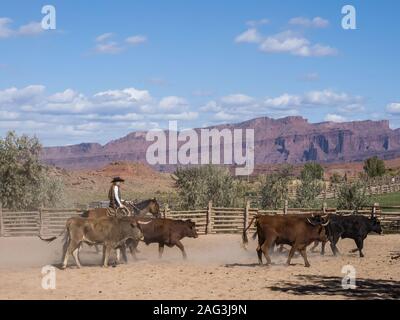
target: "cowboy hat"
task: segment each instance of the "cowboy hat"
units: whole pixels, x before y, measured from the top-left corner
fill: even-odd
[[[125,180],[118,176],[119,177],[114,177],[112,181],[111,182],[111,183],[120,182],[124,182]]]

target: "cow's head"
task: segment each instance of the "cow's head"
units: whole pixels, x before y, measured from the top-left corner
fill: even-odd
[[[199,237],[198,236],[196,229],[196,227],[195,222],[193,222],[189,219],[185,221],[186,228],[185,229],[185,236],[195,238]]]
[[[137,241],[139,240],[143,240],[143,234],[141,229],[137,222],[133,219],[129,219],[129,226],[127,232],[130,238]]]
[[[380,222],[376,216],[375,215],[371,215],[370,220],[369,218],[370,230],[376,233],[381,234],[382,232],[382,230]]]
[[[314,215],[314,213],[311,217],[307,218],[307,222],[314,227],[318,234],[321,241],[326,241],[326,231],[325,229],[329,224],[330,223],[328,215]]]

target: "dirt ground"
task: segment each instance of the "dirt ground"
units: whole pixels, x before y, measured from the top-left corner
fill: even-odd
[[[106,268],[100,267],[101,255],[96,254],[94,248],[84,247],[80,254],[82,263],[87,266],[81,269],[76,268],[71,257],[70,263],[72,267],[64,271],[56,269],[56,290],[42,290],[42,267],[49,264],[59,264],[61,256],[61,239],[49,244],[35,238],[0,238],[0,299],[245,299],[400,299],[400,259],[392,259],[400,249],[400,235],[368,236],[365,242],[365,258],[359,258],[356,253],[349,253],[355,246],[352,240],[341,240],[338,246],[342,256],[333,257],[329,247],[326,255],[322,257],[319,253],[308,253],[311,267],[306,269],[300,256],[294,258],[290,267],[284,265],[287,253],[272,256],[274,264],[270,266],[258,266],[255,250],[256,243],[251,240],[247,251],[242,248],[240,235],[205,235],[195,239],[183,239],[189,259],[184,262],[178,248],[166,248],[163,259],[159,260],[157,245],[140,245],[139,261],[135,262],[130,259],[129,264]],[[357,289],[344,290],[341,285],[343,275],[341,268],[347,264],[355,267]]]

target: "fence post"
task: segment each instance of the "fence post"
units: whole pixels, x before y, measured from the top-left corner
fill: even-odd
[[[212,201],[209,201],[207,210],[206,223],[206,227],[205,234],[212,233]]]
[[[39,213],[39,236],[43,235],[42,234],[43,228],[43,208],[41,207],[38,209]]]
[[[164,220],[166,217],[167,219],[168,210],[169,210],[167,202],[164,206],[163,215]]]
[[[379,203],[374,203],[373,207],[372,208],[372,215],[376,215],[377,208],[379,207]]]
[[[2,204],[0,201],[0,236],[4,236],[4,226],[3,217]]]
[[[288,212],[288,200],[285,200],[284,205],[284,211],[283,209],[284,212],[282,213],[287,214]]]
[[[250,201],[248,200],[247,199],[246,206],[244,212],[244,229],[242,230],[245,230],[247,228],[249,216],[250,205]]]

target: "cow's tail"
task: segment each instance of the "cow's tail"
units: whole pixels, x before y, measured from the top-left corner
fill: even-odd
[[[242,239],[243,246],[246,248],[247,243],[248,245],[247,231],[251,226],[252,225],[254,220],[258,218],[258,215],[255,215],[252,219],[247,227],[243,230]]]
[[[49,243],[55,240],[61,236],[66,233],[67,229],[68,228],[64,228],[62,232],[57,236],[55,236],[48,238],[43,238],[40,234],[39,237],[42,241],[45,241]],[[65,236],[64,237],[65,239]]]
[[[88,218],[89,216],[89,210],[85,210],[81,213],[80,217],[84,218]]]

